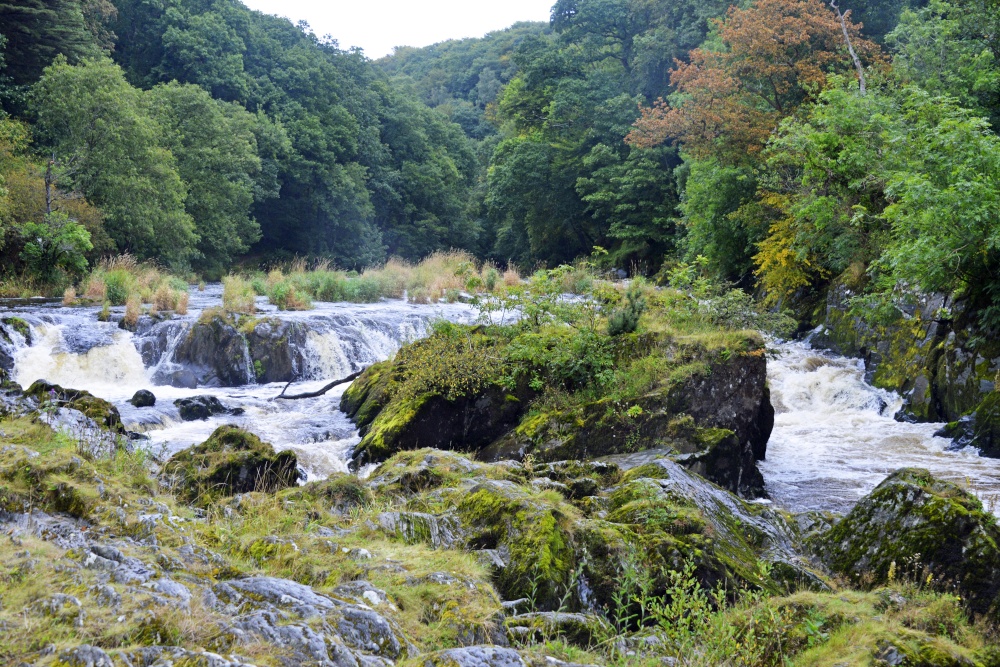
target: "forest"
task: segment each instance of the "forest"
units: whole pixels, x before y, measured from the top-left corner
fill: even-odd
[[[533,270],[593,256],[604,268],[663,278],[681,267],[753,290],[770,304],[793,305],[838,279],[847,284],[866,313],[885,312],[902,289],[962,294],[974,305],[984,326],[1000,325],[1000,142],[993,128],[1000,113],[1000,17],[997,0],[841,0],[756,0],[735,5],[717,0],[558,0],[548,24],[520,23],[490,35],[418,48],[402,47],[378,62],[284,19],[253,12],[235,0],[31,0],[0,3],[0,103],[0,252],[7,290],[59,291],[103,256],[126,252],[184,275],[215,279],[238,266],[269,266],[301,257],[359,270],[395,257],[414,261],[442,249],[465,249],[480,258]]]

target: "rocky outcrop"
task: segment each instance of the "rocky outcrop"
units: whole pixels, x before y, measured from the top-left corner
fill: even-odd
[[[69,389],[43,380],[38,380],[24,391],[24,395],[35,399],[41,404],[47,404],[54,407],[63,407],[78,411],[95,422],[101,427],[113,432],[121,434],[126,434],[119,412],[115,406],[109,402],[99,398],[84,390]]]
[[[304,323],[273,318],[263,318],[227,314],[221,311],[208,311],[191,328],[177,346],[173,354],[173,361],[183,366],[183,370],[173,370],[159,381],[187,386],[192,376],[195,386],[238,386],[255,383],[286,382],[301,378],[306,366],[303,354],[308,330]],[[153,336],[148,356],[153,357],[159,348],[165,348],[166,342],[157,345]]]
[[[540,610],[584,612],[609,608],[623,587],[643,580],[652,592],[666,590],[668,571],[687,561],[695,563],[695,576],[707,587],[735,587],[748,582],[775,588],[825,586],[823,579],[797,552],[798,531],[779,513],[748,502],[702,479],[670,459],[666,451],[616,457],[618,463],[566,461],[525,469],[510,463],[476,463],[456,453],[422,450],[398,454],[375,470],[369,483],[381,493],[397,494],[413,505],[442,510],[422,512],[386,512],[377,519],[384,532],[410,544],[422,543],[438,548],[462,548],[474,550],[493,570],[495,584],[506,600],[529,598]],[[507,628],[515,635],[533,636],[547,625],[567,624],[564,630],[583,643],[602,627],[585,616],[572,615],[564,617],[526,616]],[[635,580],[623,585],[620,574],[624,566],[635,568]],[[759,558],[769,563],[766,577],[758,569]]]
[[[958,590],[974,611],[996,613],[1000,608],[1000,534],[995,517],[985,510],[978,499],[952,483],[936,479],[925,469],[902,469],[892,474],[831,529],[816,540],[817,549],[824,561],[836,572],[868,585],[885,583],[894,578],[909,578]]]
[[[176,454],[165,464],[164,473],[176,487],[178,496],[191,503],[207,505],[217,498],[256,491],[270,493],[296,485],[300,477],[296,456],[290,452],[275,452],[272,446],[263,442],[256,436],[234,426],[220,426],[207,441]]]
[[[681,359],[652,389],[628,401],[607,398],[573,403],[565,408],[546,411],[531,407],[537,393],[523,380],[513,388],[489,383],[474,392],[447,399],[439,393],[426,392],[413,396],[402,393],[400,379],[407,371],[394,361],[373,365],[345,391],[340,407],[358,424],[362,438],[353,455],[354,466],[383,460],[398,451],[426,447],[474,452],[481,461],[520,459],[530,454],[537,461],[584,459],[666,446],[670,447],[676,460],[723,487],[752,497],[763,494],[763,481],[755,462],[764,458],[775,416],[766,382],[766,363],[760,343],[749,343],[737,352],[694,348],[676,352]]]
[[[975,412],[996,386],[1000,365],[1000,340],[981,331],[975,319],[977,315],[964,303],[939,294],[912,294],[908,302],[898,304],[895,318],[887,323],[872,324],[849,314],[848,300],[854,293],[841,282],[835,282],[829,287],[826,302],[815,312],[815,321],[821,328],[810,338],[813,344],[849,356],[861,357],[865,362],[868,380],[878,387],[899,392],[905,399],[902,417],[922,421],[956,422],[966,415]]]

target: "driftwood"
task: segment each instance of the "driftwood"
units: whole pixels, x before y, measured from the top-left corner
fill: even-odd
[[[316,391],[290,395],[286,395],[285,392],[292,383],[292,381],[288,382],[281,392],[275,399],[291,400],[313,398],[323,395],[336,386],[343,383],[350,382],[358,378],[364,371],[359,371],[341,379],[336,380],[326,385],[322,388]]]

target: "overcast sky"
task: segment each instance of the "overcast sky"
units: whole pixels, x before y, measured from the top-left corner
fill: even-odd
[[[491,31],[507,27],[518,21],[547,21],[553,0],[282,0],[242,0],[250,8],[286,17],[295,22],[306,20],[318,36],[329,34],[339,41],[341,48],[360,46],[369,58],[375,59],[390,53],[395,46],[424,46],[452,38],[479,37]]]

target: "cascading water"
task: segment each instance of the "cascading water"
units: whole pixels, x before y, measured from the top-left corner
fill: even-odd
[[[274,401],[284,383],[186,389],[162,384],[184,366],[174,356],[203,309],[221,304],[221,286],[211,285],[203,292],[192,292],[189,315],[145,326],[136,335],[97,320],[97,308],[65,308],[55,301],[7,304],[1,315],[20,317],[31,325],[32,343],[8,327],[8,340],[0,335],[0,353],[16,360],[13,376],[23,387],[40,378],[70,387],[85,389],[116,404],[128,429],[147,434],[154,449],[166,455],[205,440],[221,423],[237,423],[278,447],[294,449],[311,479],[346,470],[348,456],[359,438],[353,425],[338,408],[344,386],[311,400]],[[860,361],[812,350],[805,342],[778,344],[779,355],[768,363],[770,385],[777,416],[762,469],[772,501],[792,511],[819,510],[845,511],[893,470],[908,466],[925,467],[937,475],[963,483],[988,500],[1000,496],[1000,460],[979,457],[974,450],[949,451],[950,441],[932,436],[940,425],[899,423],[892,418],[902,403],[898,396],[866,385]],[[463,323],[475,320],[475,309],[463,304],[416,305],[397,300],[371,304],[318,303],[313,311],[280,313],[262,301],[257,306],[267,315],[306,329],[292,360],[292,374],[299,382],[293,391],[309,391],[390,356],[401,345],[426,334],[429,321],[440,318]],[[173,400],[200,394],[215,395],[227,406],[245,410],[241,416],[222,415],[205,421],[182,422]],[[159,399],[154,407],[137,409],[126,401],[139,389],[151,389]],[[243,349],[241,377],[251,374],[252,364]]]
[[[979,495],[993,509],[1000,495],[1000,460],[980,457],[975,449],[950,450],[951,440],[932,436],[943,425],[898,422],[892,417],[902,405],[901,397],[866,384],[862,362],[811,349],[805,342],[779,344],[779,355],[767,363],[772,402],[776,411],[775,426],[767,447],[767,459],[759,464],[773,502],[794,511],[819,510],[846,511],[893,471],[903,467],[922,467],[941,477],[962,484]]]
[[[252,384],[253,364],[245,347],[238,365],[246,370],[247,384],[236,387],[207,387],[181,388],[162,384],[184,366],[174,355],[203,310],[221,304],[221,286],[211,285],[203,292],[192,292],[189,315],[143,326],[136,335],[97,319],[98,308],[67,308],[56,302],[18,303],[4,309],[3,316],[17,316],[30,324],[33,341],[15,340],[4,349],[15,361],[12,377],[24,387],[39,379],[89,391],[116,404],[128,429],[146,434],[154,451],[166,455],[203,441],[222,423],[235,423],[255,433],[279,449],[293,449],[310,479],[345,470],[351,449],[359,440],[355,427],[338,408],[344,386],[312,399],[275,402],[285,383]],[[426,334],[430,322],[437,319],[471,323],[477,312],[466,304],[413,305],[397,299],[373,304],[318,303],[313,311],[279,312],[262,300],[257,304],[263,315],[298,324],[306,330],[292,370],[297,383],[291,392],[309,391],[391,356],[401,345]],[[242,416],[221,415],[204,421],[182,421],[173,403],[177,398],[211,394],[231,408],[243,408]],[[158,399],[154,407],[137,409],[127,401],[139,389],[151,389]]]

